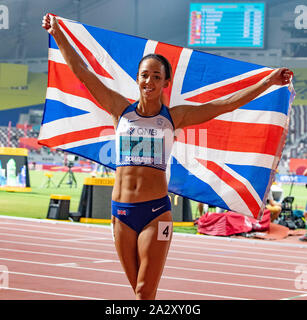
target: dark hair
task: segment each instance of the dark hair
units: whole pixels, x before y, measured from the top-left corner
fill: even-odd
[[[165,79],[167,80],[172,78],[172,68],[168,60],[163,56],[159,54],[149,54],[145,56],[140,60],[138,67],[138,71],[139,73],[140,66],[141,64],[144,60],[152,58],[157,60],[162,63],[163,67],[164,65],[165,73]]]

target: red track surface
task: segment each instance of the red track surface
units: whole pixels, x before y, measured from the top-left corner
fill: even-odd
[[[0,267],[5,266],[9,272],[9,285],[7,289],[0,284],[0,300],[63,299],[108,299],[115,300],[135,298],[118,259],[112,239],[110,228],[101,226],[28,219],[19,219],[0,216]],[[245,299],[269,300],[288,299],[307,299],[307,245],[243,239],[189,235],[175,233],[157,295],[158,300],[191,300],[232,299],[236,300]]]

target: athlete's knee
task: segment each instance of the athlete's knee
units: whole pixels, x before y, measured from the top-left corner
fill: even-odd
[[[143,281],[144,282],[138,282],[136,286],[135,291],[136,299],[139,300],[151,300],[155,299],[156,292],[156,288],[154,288],[150,285]]]

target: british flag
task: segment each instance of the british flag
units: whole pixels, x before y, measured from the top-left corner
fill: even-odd
[[[186,128],[177,135],[167,172],[169,183],[169,191],[193,200],[259,218],[283,149],[289,121],[288,113],[294,96],[292,84],[284,86],[273,86],[248,104],[230,113],[225,114],[203,124]],[[150,53],[162,54],[170,61],[174,75],[172,85],[165,90],[166,102],[170,108],[181,104],[198,105],[219,99],[224,99],[257,82],[271,72],[271,68],[235,60],[177,46],[106,30],[58,17],[59,24],[71,44],[88,66],[104,84],[126,97],[131,103],[140,99],[136,79],[138,64],[142,57]],[[40,131],[39,143],[48,147],[61,149],[81,156],[115,169],[115,140],[113,124],[110,114],[96,101],[83,84],[79,81],[66,64],[53,38],[49,35],[49,48],[48,83],[43,120]]]

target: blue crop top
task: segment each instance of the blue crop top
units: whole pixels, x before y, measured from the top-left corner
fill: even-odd
[[[154,116],[142,116],[138,114],[136,109],[138,104],[138,100],[137,102],[127,107],[122,114],[119,120],[116,130],[116,167],[121,166],[146,166],[156,168],[165,171],[170,156],[174,138],[174,126],[169,112],[166,106],[162,105],[160,112]]]

